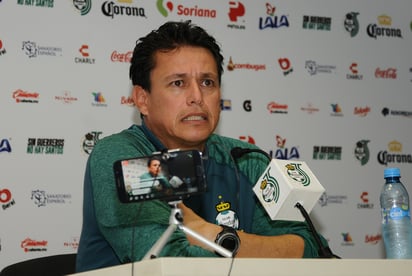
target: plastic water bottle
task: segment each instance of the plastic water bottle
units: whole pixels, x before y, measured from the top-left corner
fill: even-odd
[[[412,259],[412,227],[410,215],[409,200],[408,192],[400,181],[400,168],[386,168],[384,171],[385,184],[381,192],[380,198],[382,221],[382,232],[387,259]]]

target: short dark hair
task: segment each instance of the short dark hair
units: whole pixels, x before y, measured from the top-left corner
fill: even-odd
[[[221,83],[221,76],[223,73],[223,57],[221,53],[220,47],[217,43],[214,37],[210,35],[202,28],[193,24],[192,24],[190,20],[182,22],[167,22],[161,26],[156,30],[154,30],[144,37],[139,38],[136,43],[131,61],[129,75],[133,85],[138,85],[149,92],[151,87],[150,80],[150,73],[156,65],[155,63],[154,56],[157,51],[170,51],[183,46],[188,46],[201,47],[210,51],[216,61],[219,84]]]
[[[147,167],[150,167],[152,162],[155,161],[160,161],[158,162],[162,163],[161,160],[161,158],[157,156],[152,156],[148,159],[147,163]]]

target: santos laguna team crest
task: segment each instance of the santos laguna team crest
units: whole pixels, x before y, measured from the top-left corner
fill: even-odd
[[[270,169],[272,168],[269,168],[263,177],[261,182],[260,187],[264,201],[269,202],[273,201],[277,203],[279,199],[279,185],[277,181],[274,177],[270,175]]]
[[[294,163],[290,163],[285,166],[287,170],[287,174],[294,180],[300,183],[304,186],[306,186],[310,185],[310,178],[306,173],[305,171],[300,168],[301,164]]]

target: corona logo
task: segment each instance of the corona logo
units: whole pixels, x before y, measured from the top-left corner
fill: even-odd
[[[388,142],[388,147],[389,151],[394,152],[401,152],[402,150],[402,144],[399,142],[394,140],[389,143]]]
[[[386,15],[381,15],[379,16],[378,17],[378,22],[380,25],[391,26],[392,24],[392,20],[390,16]]]

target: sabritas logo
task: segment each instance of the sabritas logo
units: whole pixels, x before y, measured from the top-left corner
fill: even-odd
[[[197,6],[197,5],[191,7],[182,5],[183,4],[180,4],[176,6],[176,14],[180,16],[197,17],[203,17],[216,18],[217,11],[213,9],[202,8]],[[168,1],[164,3],[164,1],[162,0],[157,0],[156,5],[156,6],[158,10],[164,17],[168,17],[169,13],[172,13],[174,10],[174,5],[172,1]]]

